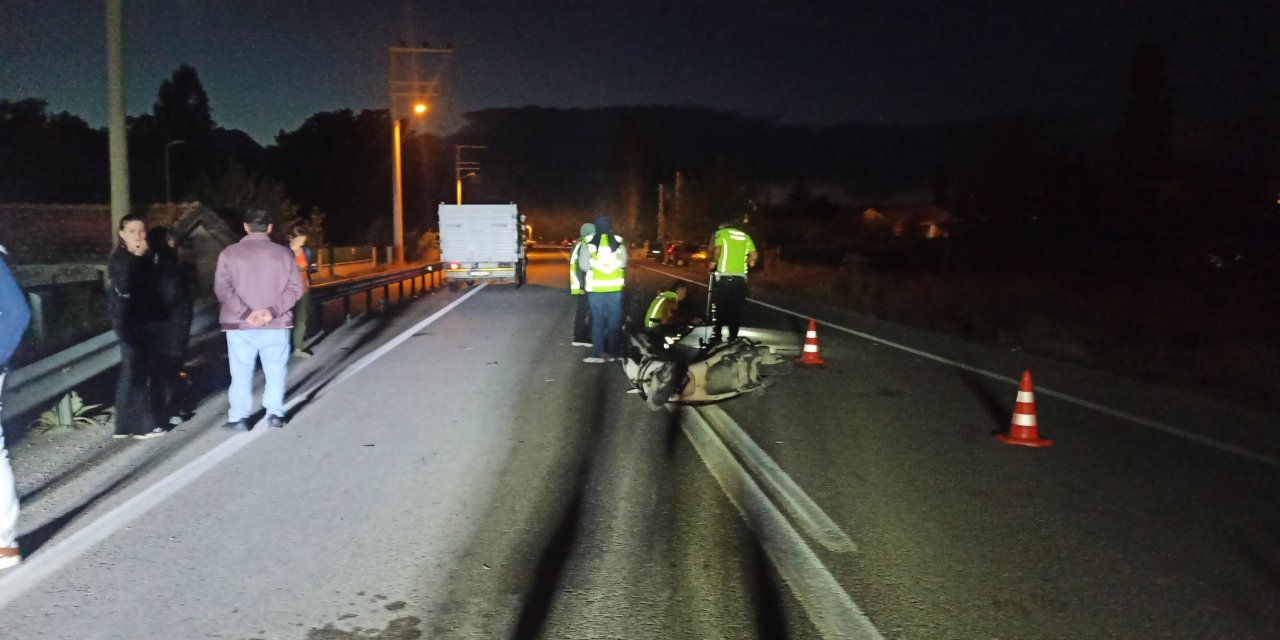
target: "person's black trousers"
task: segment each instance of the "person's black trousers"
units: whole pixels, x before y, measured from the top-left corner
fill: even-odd
[[[573,342],[588,343],[592,342],[591,331],[591,319],[587,293],[585,293],[575,296],[576,304],[573,328]]]
[[[714,331],[713,336],[720,337],[722,327],[728,327],[729,340],[737,339],[740,327],[747,294],[746,278],[741,276],[717,275],[714,279],[711,292],[712,302],[712,313],[714,320]]]
[[[150,384],[159,367],[156,350],[127,338],[117,329],[118,343],[121,355],[115,397],[115,435],[137,435],[146,434],[158,426],[153,411],[156,398],[151,394],[160,392],[159,386]]]

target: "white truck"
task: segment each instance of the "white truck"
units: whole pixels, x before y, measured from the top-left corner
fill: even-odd
[[[441,259],[445,268],[445,280],[450,290],[456,290],[459,283],[498,282],[523,284],[525,269],[525,226],[515,204],[489,204],[451,205],[441,203],[439,209]]]

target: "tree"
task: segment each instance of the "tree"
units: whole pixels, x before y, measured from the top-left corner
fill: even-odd
[[[317,207],[326,212],[327,232],[332,242],[342,244],[389,242],[391,238],[390,220],[391,206],[391,123],[386,110],[364,110],[358,113],[346,109],[338,111],[317,113],[311,116],[295,131],[278,133],[275,145],[267,150],[268,170],[286,185],[290,198],[305,208]]]
[[[17,101],[0,100],[0,201],[78,203],[106,201],[108,192],[107,143],[105,130],[91,128],[82,118],[65,113],[48,114],[46,101],[37,99],[25,99]]]
[[[292,227],[299,223],[298,208],[286,195],[284,185],[273,178],[259,174],[252,174],[239,165],[233,163],[217,174],[204,174],[196,181],[191,190],[192,198],[219,212],[233,228],[237,228],[241,221],[239,217],[246,210],[259,208],[271,211],[274,217],[273,235],[282,240]],[[323,215],[317,221],[323,223]]]
[[[167,141],[184,140],[191,144],[198,144],[208,137],[215,127],[208,97],[203,87],[196,70],[189,65],[183,64],[172,74],[171,79],[161,82],[157,99],[152,108],[152,113],[158,120]]]
[[[615,145],[614,162],[614,180],[617,200],[615,221],[613,225],[614,231],[625,238],[637,240],[642,195],[649,184],[645,169],[645,136],[641,125],[636,118],[629,118],[622,123]]]

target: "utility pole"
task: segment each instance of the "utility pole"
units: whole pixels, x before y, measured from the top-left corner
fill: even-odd
[[[123,71],[123,43],[122,26],[123,0],[106,0],[105,12],[106,20],[107,74],[108,86],[108,118],[111,213],[111,237],[115,245],[116,231],[120,222],[131,210],[130,204],[125,101]]]
[[[664,184],[659,183],[657,196],[658,201],[656,227],[658,242],[665,247],[667,236],[665,208]]]
[[[680,222],[683,213],[681,200],[683,179],[680,171],[675,172],[675,179],[673,199],[673,217],[675,222],[676,230],[683,235],[684,231]]]
[[[461,158],[461,149],[487,149],[487,146],[479,145],[455,145],[455,168],[456,190],[456,204],[462,205],[462,193],[463,189],[462,184],[463,177],[468,177],[475,176],[480,169],[480,161],[463,161]],[[468,171],[471,173],[463,174]]]
[[[394,261],[401,265],[405,260],[403,229],[403,203],[401,157],[401,130],[398,107],[406,101],[414,102],[413,112],[419,115],[427,113],[426,100],[439,95],[439,81],[434,79],[426,81],[419,80],[419,70],[414,64],[406,71],[399,68],[396,61],[407,58],[412,62],[426,55],[453,54],[451,43],[442,48],[432,48],[425,41],[422,47],[408,47],[403,45],[389,48],[388,61],[389,114],[392,121],[393,213],[393,231]]]

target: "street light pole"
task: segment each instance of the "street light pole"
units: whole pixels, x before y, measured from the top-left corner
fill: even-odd
[[[477,161],[461,161],[461,149],[487,149],[487,146],[477,145],[455,145],[455,168],[456,190],[456,204],[462,205],[462,178],[476,175],[480,168],[480,163]],[[471,173],[464,175],[468,170]]]
[[[405,80],[399,77],[396,64],[397,56],[413,56],[427,54],[451,54],[453,50],[450,44],[443,48],[431,48],[424,43],[422,48],[401,46],[389,48],[388,67],[389,105],[389,115],[392,121],[393,145],[393,227],[394,261],[398,264],[404,263],[405,257],[403,231],[403,206],[401,144],[401,126],[397,110],[397,99],[411,98],[415,101],[414,112],[419,115],[424,114],[428,107],[421,101],[439,95],[439,82],[435,80],[427,81],[417,80],[416,68],[412,70],[414,79]]]
[[[112,225],[110,232],[114,245],[119,221],[130,212],[126,119],[123,61],[123,29],[122,24],[123,0],[105,0],[105,20],[107,59],[109,169]]]
[[[168,142],[164,148],[164,166],[165,188],[165,198],[166,204],[171,204],[171,186],[170,163],[170,150],[172,146],[186,142],[180,139]]]

